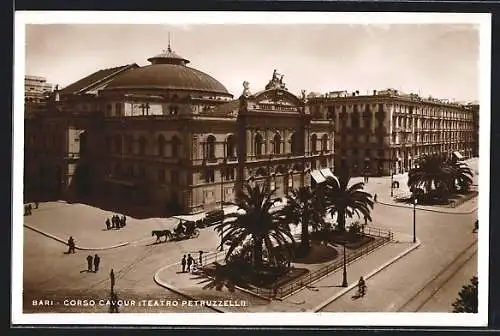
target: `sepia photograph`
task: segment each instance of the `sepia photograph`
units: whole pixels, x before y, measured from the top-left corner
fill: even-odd
[[[399,325],[479,326],[487,324],[490,99],[490,18],[488,14],[388,13],[323,13],[139,12],[135,13],[75,12],[16,12],[14,135],[12,302],[13,323],[57,324],[276,325]]]

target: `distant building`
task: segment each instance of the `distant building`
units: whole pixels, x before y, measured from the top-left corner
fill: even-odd
[[[415,94],[406,94],[393,89],[388,89],[361,96],[358,92],[335,91],[324,96],[310,99],[309,103],[312,115],[326,113],[335,124],[336,169],[349,168],[353,175],[383,175],[406,172],[415,165],[415,161],[420,155],[439,153],[455,154],[461,157],[470,157],[477,154],[474,150],[474,140],[478,133],[474,126],[474,114],[469,107],[455,103],[451,103],[431,97],[423,98]]]
[[[47,83],[45,77],[25,75],[25,113],[28,114],[37,113],[46,109],[47,100],[53,89],[53,84]]]
[[[252,93],[246,81],[240,99],[235,99],[222,84],[208,74],[187,66],[189,61],[174,53],[169,47],[167,51],[148,59],[152,64],[143,67],[133,64],[98,71],[53,94],[47,113],[27,120],[25,136],[25,194],[27,198],[56,197],[70,199],[89,199],[118,204],[125,208],[135,207],[150,210],[149,214],[159,216],[183,213],[194,213],[220,207],[222,202],[233,201],[237,192],[247,180],[276,190],[276,197],[284,197],[292,188],[323,182],[333,166],[334,146],[333,124],[324,113],[310,114],[305,93],[300,98],[287,91],[282,75],[275,72],[263,90]]]
[[[465,107],[471,111],[473,118],[473,139],[472,152],[472,156],[477,157],[479,156],[479,130],[480,132],[479,125],[479,110],[480,108],[478,103],[476,102],[472,102],[474,103],[467,104]]]

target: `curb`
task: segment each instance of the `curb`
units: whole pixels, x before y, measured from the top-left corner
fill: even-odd
[[[197,299],[191,296],[171,285],[163,281],[159,278],[159,273],[160,273],[164,270],[172,266],[173,265],[168,265],[161,268],[154,274],[153,278],[154,282],[158,285],[174,292],[191,300],[197,301]],[[211,306],[205,306],[219,313],[225,313],[224,311]]]
[[[478,206],[476,206],[472,209],[470,211],[464,212],[446,211],[430,209],[419,207],[417,205],[416,209],[419,210],[437,213],[446,214],[452,214],[465,215],[473,213],[473,212],[478,210]],[[378,201],[377,204],[381,204],[387,206],[397,207],[402,208],[413,209],[413,206],[407,205],[401,205],[393,204],[381,201]]]
[[[417,243],[401,253],[387,262],[377,268],[365,276],[365,280],[367,280],[382,270],[400,259],[406,255],[420,246],[421,244],[420,240],[417,239]],[[353,283],[347,287],[328,299],[323,302],[309,311],[314,313],[317,312],[329,304],[345,294],[350,291],[357,286],[357,283]]]
[[[75,245],[75,249],[82,250],[87,250],[96,251],[107,250],[125,246],[130,244],[130,242],[125,242],[115,245],[114,245],[107,247],[95,247],[97,248],[84,247]],[[66,245],[67,245],[67,241],[64,240],[58,237],[43,231],[27,224],[22,224],[25,226],[24,227],[28,228],[49,238],[53,239]]]

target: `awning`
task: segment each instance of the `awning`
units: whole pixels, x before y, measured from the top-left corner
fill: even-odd
[[[453,155],[459,160],[463,160],[464,158],[461,154],[460,152],[456,151],[452,153],[454,154]]]
[[[315,181],[316,183],[320,183],[325,182],[325,178],[324,177],[319,170],[315,170],[311,171],[311,176]]]
[[[325,178],[330,177],[335,178],[335,177],[330,168],[325,168],[320,170],[321,173]]]

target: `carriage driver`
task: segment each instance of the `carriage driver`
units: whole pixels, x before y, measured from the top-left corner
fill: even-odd
[[[176,235],[183,234],[185,233],[185,225],[184,225],[182,220],[180,220],[179,224],[178,224],[174,230],[174,231]]]

